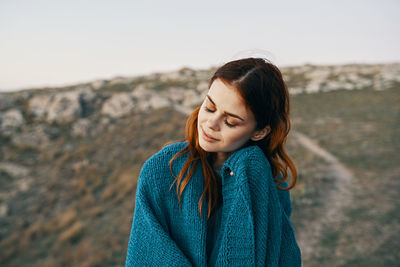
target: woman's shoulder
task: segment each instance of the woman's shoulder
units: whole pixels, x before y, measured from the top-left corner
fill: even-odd
[[[169,161],[174,155],[187,146],[187,140],[183,141],[179,141],[170,143],[168,143],[165,145],[157,152],[151,156],[146,160],[145,164],[158,164],[166,161],[170,162]]]
[[[150,176],[152,174],[157,174],[159,175],[165,172],[169,172],[170,171],[169,167],[169,163],[172,158],[176,154],[181,150],[187,145],[187,140],[183,141],[180,141],[167,144],[163,147],[157,152],[149,157],[144,163],[141,170],[142,175]]]
[[[234,152],[230,156],[224,164],[232,169],[234,168],[239,169],[249,168],[253,170],[260,170],[262,171],[266,169],[270,170],[271,168],[269,161],[260,147],[256,145],[251,145],[239,149]]]
[[[243,176],[249,183],[259,187],[263,184],[266,186],[264,192],[268,191],[273,194],[276,193],[284,210],[289,218],[291,214],[291,207],[290,192],[287,190],[279,190],[276,186],[273,176],[270,162],[260,147],[256,145],[251,145],[236,151],[227,161],[227,165],[232,167],[234,172],[238,173],[240,180]],[[284,180],[279,186],[282,188],[288,188],[288,183]],[[283,176],[280,172],[278,180],[282,180]],[[264,180],[260,180],[259,177],[268,178]],[[259,183],[262,181],[267,183]]]

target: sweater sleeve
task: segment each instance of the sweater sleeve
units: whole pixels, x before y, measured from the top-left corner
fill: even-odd
[[[282,240],[284,226],[283,209],[280,203],[275,187],[270,166],[261,149],[255,146],[251,146],[240,150],[231,155],[223,166],[222,185],[223,207],[222,214],[218,255],[216,261],[216,266],[301,266],[299,255],[290,255],[291,251],[286,255],[280,255],[281,249]],[[288,265],[280,265],[280,257],[290,257],[287,261]]]
[[[171,238],[168,232],[159,221],[161,213],[155,197],[157,191],[157,187],[153,185],[154,177],[157,173],[156,169],[148,159],[143,166],[139,176],[136,194],[135,206],[126,259],[126,266],[193,266],[174,241]]]

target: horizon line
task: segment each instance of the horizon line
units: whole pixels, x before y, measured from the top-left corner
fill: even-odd
[[[116,74],[111,77],[105,78],[90,78],[82,80],[77,80],[72,82],[48,83],[43,83],[40,85],[24,86],[20,86],[12,88],[0,88],[0,93],[12,93],[30,90],[60,88],[82,84],[90,83],[101,80],[105,81],[114,79],[119,78],[131,78],[156,74],[161,74],[171,72],[175,72],[183,69],[188,68],[193,70],[202,71],[214,68],[219,66],[210,65],[209,67],[192,67],[186,64],[187,65],[181,65],[181,67],[171,69],[157,70],[152,71],[143,73],[129,74]],[[387,65],[400,63],[400,60],[394,60],[392,61],[377,61],[373,62],[351,61],[340,63],[317,63],[307,62],[296,64],[282,64],[278,66],[278,64],[271,62],[281,68],[299,67],[308,65],[317,66],[334,66],[357,65]]]

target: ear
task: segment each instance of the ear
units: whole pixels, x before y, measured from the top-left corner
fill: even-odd
[[[271,129],[269,125],[267,125],[264,129],[256,131],[255,131],[253,135],[250,139],[254,141],[258,141],[264,138],[265,138],[265,136],[269,133]]]

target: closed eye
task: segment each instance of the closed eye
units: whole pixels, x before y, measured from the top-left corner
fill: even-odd
[[[231,124],[225,119],[224,122],[228,127],[232,128],[236,126],[237,125]],[[204,107],[205,111],[212,113],[215,111],[208,108],[206,106]]]

